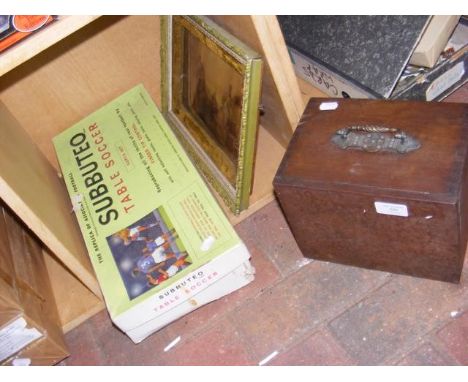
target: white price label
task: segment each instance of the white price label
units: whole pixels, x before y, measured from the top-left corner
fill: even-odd
[[[394,216],[407,217],[409,216],[407,206],[403,204],[397,204],[393,203],[381,202],[376,201],[375,203],[374,201],[376,212],[380,214],[390,215]]]
[[[338,102],[323,102],[319,105],[319,109],[323,111],[324,110],[336,110],[338,107]]]
[[[24,319],[20,317],[0,330],[0,361],[1,361],[13,355],[29,344],[42,336],[42,334],[35,328],[27,328],[27,324]]]
[[[465,73],[464,62],[460,62],[453,67],[438,78],[430,85],[426,91],[426,100],[431,101],[441,94],[451,86],[461,79]]]

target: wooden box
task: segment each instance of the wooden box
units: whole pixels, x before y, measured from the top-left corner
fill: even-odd
[[[274,188],[284,213],[300,248],[305,256],[321,260],[457,283],[461,276],[467,240],[468,227],[467,172],[468,104],[338,99],[314,99],[309,102],[274,179]],[[412,151],[401,153],[405,145]]]

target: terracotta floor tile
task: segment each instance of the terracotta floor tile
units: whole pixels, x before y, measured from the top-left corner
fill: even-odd
[[[450,323],[440,330],[437,335],[438,337],[444,344],[448,353],[452,355],[462,365],[468,366],[468,310],[463,314],[458,315],[458,311],[453,311],[454,317],[450,322]]]
[[[422,336],[435,328],[449,318],[450,311],[461,303],[468,303],[468,285],[458,285],[404,276],[394,276],[390,282],[331,322],[331,330],[351,356],[357,360],[359,364],[370,365],[383,364],[400,352],[406,353]]]
[[[108,310],[104,309],[90,318],[87,322],[90,323],[93,328],[95,332],[100,332],[106,330],[113,325],[109,315]]]
[[[71,355],[63,361],[63,364],[71,366],[83,366],[100,365],[105,363],[105,356],[102,352],[95,339],[95,328],[90,319],[65,335],[65,339]]]
[[[298,247],[294,239],[287,223],[276,201],[273,201],[263,208],[239,224],[235,228],[239,235],[249,247],[252,246],[259,248],[271,258],[284,277],[300,268],[304,261],[308,261],[303,256]]]
[[[163,361],[164,349],[172,340],[165,329],[163,329],[151,335],[140,343],[136,344],[130,343],[129,347],[129,351],[123,350],[124,355],[118,358],[120,362],[125,365],[132,365],[155,366],[162,365]]]
[[[255,247],[251,246],[249,250],[251,254],[251,263],[256,270],[256,273],[254,281],[242,288],[220,299],[199,308],[188,315],[185,316],[168,326],[168,332],[172,337],[176,337],[182,333],[186,336],[190,336],[203,329],[206,325],[211,324],[233,309],[240,304],[245,303],[260,293],[266,288],[279,280],[280,276],[279,272],[269,258]]]
[[[112,324],[107,311],[102,311],[88,320],[86,323],[73,330],[66,335],[66,341],[72,355],[63,362],[67,365],[160,365],[159,357],[169,342],[169,336],[165,328],[150,336],[138,344],[134,344],[129,337]]]
[[[411,352],[402,359],[397,365],[404,366],[436,366],[457,365],[457,362],[456,362],[448,356],[437,350],[431,343],[425,343],[419,347],[415,350]]]
[[[292,276],[266,291],[261,296],[251,303],[243,305],[233,313],[236,324],[244,337],[259,357],[263,357],[286,346],[298,337],[304,335],[324,321],[332,318],[364,297],[372,290],[386,281],[388,275],[381,272],[371,271],[323,262],[314,262],[303,267]]]
[[[160,358],[164,348],[170,342],[165,332],[158,332],[153,334],[138,344],[134,344],[125,334],[115,328],[112,331],[107,333],[106,336],[100,336],[100,340],[102,351],[105,352],[108,365],[161,365]]]
[[[337,341],[336,341],[328,330],[322,330],[312,335],[285,352],[280,354],[272,360],[271,365],[296,366],[312,366],[353,365],[354,361],[349,356]]]
[[[254,362],[246,348],[246,347],[231,321],[228,319],[224,319],[217,322],[216,325],[194,337],[188,340],[181,336],[181,341],[161,356],[162,364],[175,366],[192,365],[210,366],[233,365],[252,365]]]

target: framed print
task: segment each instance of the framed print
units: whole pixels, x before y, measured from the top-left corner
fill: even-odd
[[[162,101],[164,114],[196,166],[235,215],[248,207],[252,182],[261,87],[262,61],[259,55],[206,17],[198,16],[168,16],[162,18]]]

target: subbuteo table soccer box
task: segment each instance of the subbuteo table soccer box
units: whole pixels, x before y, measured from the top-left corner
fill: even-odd
[[[137,342],[174,320],[207,303],[241,287],[253,280],[253,270],[249,262],[250,254],[236,233],[143,86],[139,85],[55,137],[54,143],[64,179],[111,318],[115,324]]]

